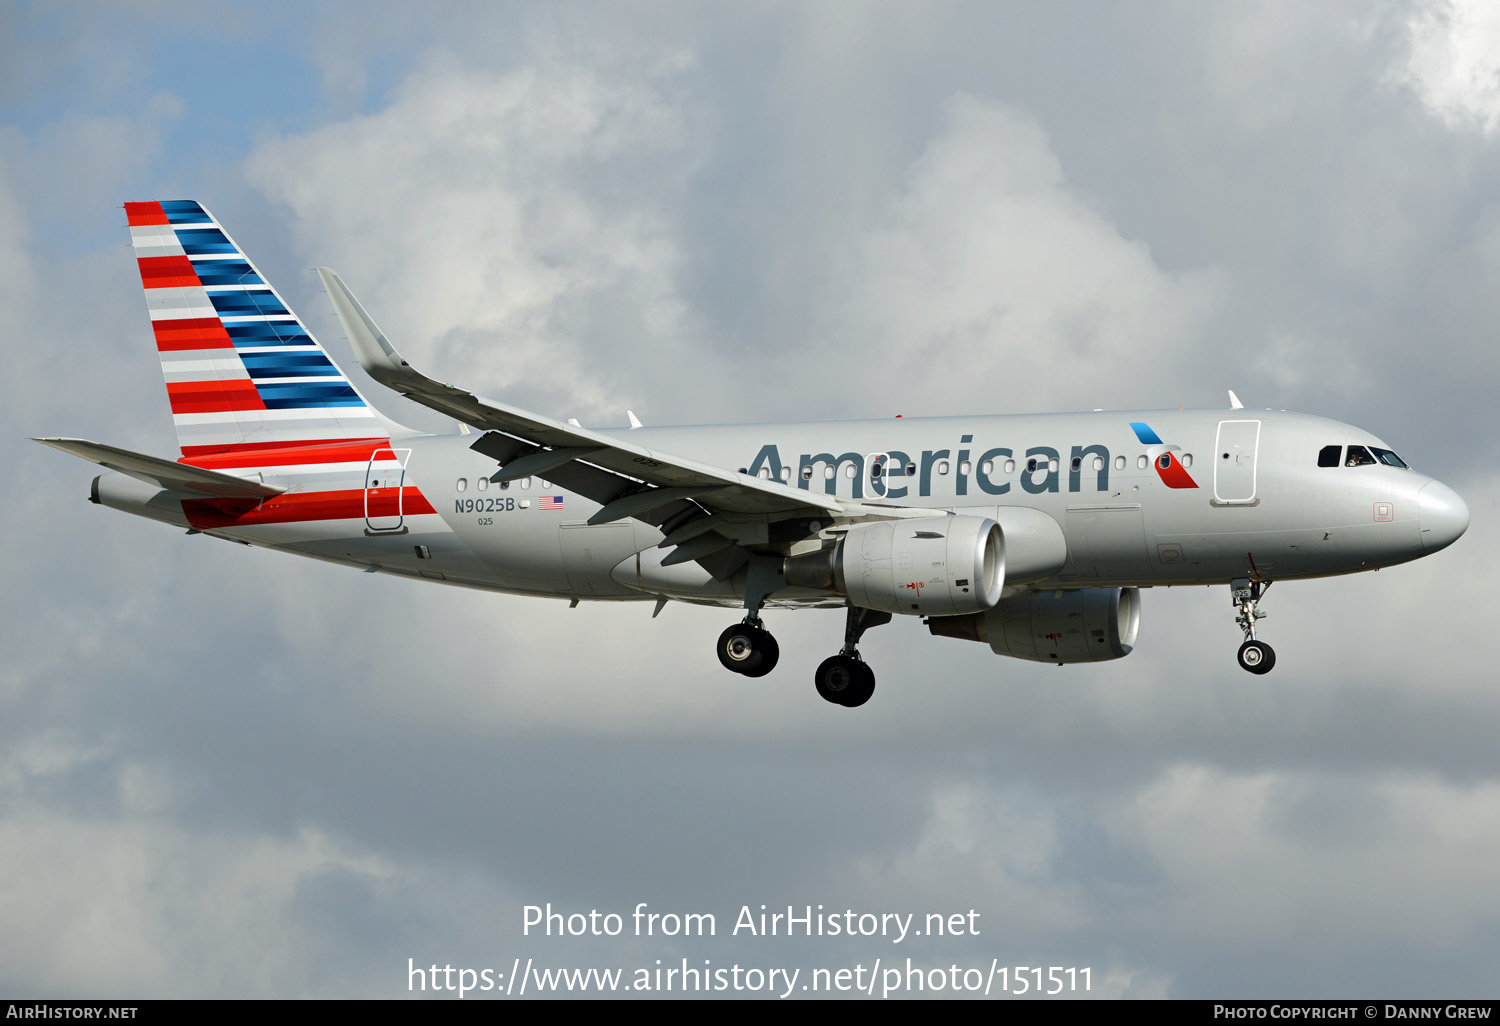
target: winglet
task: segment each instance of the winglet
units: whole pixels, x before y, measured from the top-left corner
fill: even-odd
[[[631,430],[640,429],[643,425],[642,423],[637,417],[633,412],[634,411],[626,410]]]
[[[1238,410],[1244,408],[1243,404],[1238,398],[1233,390],[1228,390],[1231,410]]]
[[[335,271],[320,266],[317,270],[358,360],[371,377],[387,386],[403,391],[410,387],[410,366],[384,335]]]

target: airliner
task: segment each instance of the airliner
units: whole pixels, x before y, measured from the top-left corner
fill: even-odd
[[[181,452],[171,460],[72,437],[35,439],[107,468],[92,481],[90,501],[201,534],[418,580],[569,601],[653,601],[653,618],[671,600],[744,610],[717,639],[717,658],[727,670],[757,678],[776,668],[780,650],[764,619],[775,611],[809,607],[846,609],[843,643],[813,674],[818,695],[837,706],[860,707],[874,694],[875,675],[858,650],[864,632],[900,616],[920,617],[934,636],[986,644],[998,655],[1061,665],[1121,658],[1138,643],[1143,588],[1225,584],[1243,637],[1237,662],[1253,674],[1271,671],[1276,653],[1256,632],[1271,582],[1354,573],[1411,561],[1450,545],[1468,529],[1469,508],[1451,488],[1414,470],[1385,442],[1364,430],[1322,417],[1245,407],[1231,390],[1228,408],[672,427],[646,427],[628,410],[628,426],[603,431],[533,413],[428,377],[410,365],[333,270],[317,269],[357,359],[374,382],[459,422],[456,434],[407,429],[371,405],[218,222],[196,201],[127,202],[125,209]]]

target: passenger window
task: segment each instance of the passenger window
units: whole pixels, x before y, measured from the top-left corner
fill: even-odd
[[[1342,445],[1329,445],[1322,448],[1319,452],[1317,466],[1321,468],[1329,468],[1339,466],[1342,450]]]
[[[946,460],[942,460],[937,463],[937,473],[941,476],[946,476],[949,471],[949,462]]]
[[[856,475],[856,471],[854,463],[845,464],[844,473],[845,478],[853,479]]]
[[[913,462],[914,463],[908,463],[905,468],[905,476],[910,477],[916,477],[918,472],[917,464]]]
[[[519,487],[524,490],[529,490],[531,482],[531,477],[526,477],[521,479],[520,478]]]
[[[1184,468],[1189,468],[1192,466],[1193,458],[1191,454],[1182,454],[1181,461]]]
[[[959,464],[959,470],[960,474],[966,476],[970,474],[971,470],[971,463],[968,461],[964,461]]]
[[[1027,460],[1026,469],[1028,473],[1035,472],[1038,468],[1038,461],[1034,457]]]
[[[758,473],[758,477],[763,480],[769,480],[771,475],[769,467],[762,467]]]
[[[1081,471],[1082,459],[1078,455],[1071,458],[1070,470],[1075,473]]]
[[[1391,466],[1404,469],[1409,469],[1409,466],[1396,454],[1390,450],[1371,446],[1370,450],[1381,463]]]
[[[994,465],[993,461],[988,460],[981,463],[981,472],[987,477],[993,473],[994,469]]]
[[[1115,469],[1121,471],[1125,470],[1126,462],[1126,458],[1123,456],[1117,456],[1114,461]]]
[[[459,493],[465,491],[467,486],[467,479],[462,477],[456,480],[456,489]]]
[[[824,476],[825,480],[830,480],[834,478],[835,474],[835,469],[833,465],[829,464],[824,466]]]
[[[1170,468],[1172,460],[1170,453],[1164,453],[1158,458],[1157,462],[1160,468],[1165,470]]]
[[[1012,459],[1006,459],[1004,466],[1004,471],[1006,475],[1014,474],[1016,469],[1016,462]]]
[[[780,477],[783,482],[789,482],[791,475],[791,470],[790,466],[783,466]]]
[[[1375,465],[1376,461],[1370,454],[1364,446],[1352,445],[1348,447],[1345,463],[1346,467],[1352,467],[1366,465]]]
[[[813,467],[810,465],[802,467],[801,475],[804,480],[811,480],[813,476]]]
[[[1059,469],[1060,464],[1058,459],[1054,458],[1049,460],[1047,465],[1049,473],[1057,473]]]
[[[1148,464],[1147,456],[1143,454],[1138,457],[1137,463],[1138,469],[1145,470]]]
[[[476,486],[479,491],[487,490],[489,482],[488,478],[484,477],[480,477],[476,482]]]

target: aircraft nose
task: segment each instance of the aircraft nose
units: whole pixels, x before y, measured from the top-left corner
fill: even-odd
[[[1423,546],[1427,552],[1434,552],[1451,544],[1465,532],[1470,522],[1469,510],[1463,499],[1449,487],[1437,481],[1431,481],[1420,490],[1418,498],[1420,532]]]

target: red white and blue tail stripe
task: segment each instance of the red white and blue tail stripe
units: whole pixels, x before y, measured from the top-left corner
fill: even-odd
[[[189,458],[244,449],[312,446],[354,440],[386,440],[393,425],[371,408],[278,294],[210,214],[194,200],[125,203],[125,208],[183,456]]]

